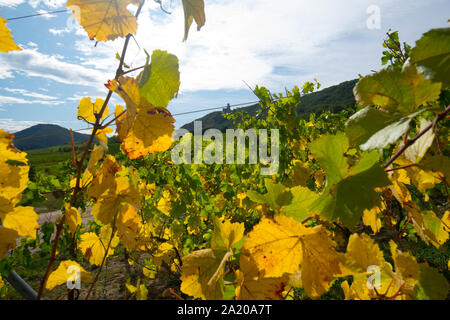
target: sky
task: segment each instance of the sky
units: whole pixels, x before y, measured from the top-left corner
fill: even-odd
[[[428,29],[447,27],[450,16],[450,2],[446,0],[258,0],[205,0],[206,25],[198,32],[194,22],[187,41],[182,43],[184,32],[184,15],[180,0],[162,0],[163,7],[171,14],[164,13],[154,0],[147,0],[139,17],[137,34],[130,43],[125,62],[131,67],[142,66],[145,60],[144,48],[148,53],[160,48],[176,55],[180,62],[181,83],[178,97],[170,102],[168,108],[174,114],[196,110],[250,102],[257,100],[244,81],[251,86],[265,86],[275,94],[316,78],[325,88],[381,69],[382,43],[388,29],[399,30],[400,40],[413,45]],[[87,128],[87,124],[76,118],[78,102],[82,97],[105,98],[107,93],[104,83],[113,78],[118,64],[114,54],[121,51],[124,39],[95,44],[73,18],[71,11],[9,21],[7,25],[11,30],[15,41],[23,50],[0,54],[0,128],[13,132],[41,123],[52,123],[74,129]],[[66,0],[0,0],[0,16],[6,19],[42,12],[61,10],[65,8]],[[175,116],[177,128],[208,113],[203,112],[186,115]],[[109,105],[112,111],[115,104],[122,103],[120,97],[114,95]],[[136,7],[130,4],[129,10],[135,13]]]

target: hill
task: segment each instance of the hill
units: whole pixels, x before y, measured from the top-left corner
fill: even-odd
[[[359,80],[355,79],[338,84],[313,93],[308,94],[302,97],[301,103],[297,107],[297,112],[300,117],[308,119],[311,113],[319,114],[326,111],[338,112],[346,108],[355,106],[355,101],[353,93],[353,88]],[[233,121],[224,118],[221,111],[217,111],[208,114],[194,121],[202,121],[202,127],[203,131],[213,128],[221,130],[223,132],[229,128],[233,128]],[[256,104],[246,107],[234,109],[232,112],[238,112],[243,111],[251,115],[255,115],[259,108],[259,104]],[[194,127],[194,122],[191,122],[181,127],[193,133]]]
[[[15,146],[20,150],[27,150],[38,149],[71,144],[69,130],[60,126],[52,124],[39,124],[15,133],[14,134],[15,136],[13,141]],[[73,132],[74,143],[80,143],[89,139],[89,135],[76,132]]]

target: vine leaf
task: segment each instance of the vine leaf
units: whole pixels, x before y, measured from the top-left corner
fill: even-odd
[[[178,91],[180,84],[180,76],[178,58],[174,55],[162,50],[154,50],[151,57],[151,65],[146,66],[137,79],[139,84],[141,97],[147,100],[152,105],[156,107],[166,107],[171,99],[177,96]]]
[[[286,273],[291,274],[295,273],[301,264],[301,276],[304,288],[308,295],[313,298],[317,298],[328,290],[330,282],[341,272],[339,259],[337,253],[333,248],[335,244],[329,237],[323,226],[319,226],[312,228],[307,228],[291,218],[281,215],[276,215],[274,220],[263,218],[246,237],[243,248],[243,253],[253,260],[259,271],[263,273],[264,277],[271,278],[284,277]]]
[[[96,116],[94,115],[100,112],[103,105],[105,101],[101,98],[97,98],[93,104],[88,96],[84,98],[82,98],[79,102],[78,109],[78,113],[77,115],[78,119],[82,119],[88,122],[94,123],[96,120]],[[108,114],[109,110],[108,111],[108,106],[106,106],[104,111],[100,120],[104,119]]]
[[[0,227],[0,259],[2,259],[6,254],[9,250],[16,248],[16,240],[18,237],[18,235],[17,231],[10,229],[2,227]]]
[[[240,223],[232,223],[227,220],[220,220],[214,216],[214,230],[211,241],[211,248],[207,249],[199,250],[193,252],[183,258],[183,265],[181,278],[182,282],[181,287],[181,291],[196,298],[209,299],[222,299],[224,292],[224,282],[223,277],[226,261],[233,256],[233,251],[232,246],[243,238],[244,229],[244,225]]]
[[[149,153],[163,152],[169,149],[173,142],[172,135],[174,128],[173,124],[175,121],[171,115],[170,112],[163,108],[152,108],[147,110],[143,109],[138,112],[134,120],[134,123],[127,135],[122,141],[122,145],[129,158],[132,160],[145,156]]]
[[[0,211],[0,216],[4,227],[17,231],[20,236],[25,236],[34,239],[36,238],[36,231],[39,227],[38,223],[37,221],[39,217],[35,211],[33,207],[29,207],[17,206],[13,210],[6,214],[2,214]]]
[[[272,277],[270,278],[264,277],[264,272],[259,271],[255,262],[249,257],[242,254],[240,258],[240,269],[236,271],[236,277],[238,284],[235,290],[237,300],[283,300],[282,293],[289,280],[288,274],[286,274],[281,277]]]
[[[423,70],[425,75],[437,82],[441,82],[444,88],[448,88],[450,84],[450,28],[443,28],[439,29],[433,29],[424,34],[421,39],[416,42],[416,47],[411,52],[411,61],[419,66],[419,69]]]
[[[106,253],[106,249],[110,240],[112,231],[112,227],[109,225],[104,225],[100,230],[100,235],[98,236],[92,232],[88,232],[81,235],[81,240],[79,246],[85,258],[89,259],[89,262],[94,265],[100,266],[102,262],[104,256],[108,257],[114,253],[114,248],[119,244],[119,239],[115,234],[114,236],[107,254]]]
[[[65,211],[64,216],[65,214],[65,220],[67,223],[72,234],[74,234],[77,228],[82,222],[80,214],[77,208],[71,207],[69,203],[65,203]]]
[[[11,37],[11,32],[6,25],[7,21],[0,16],[0,52],[4,52],[6,53],[10,51],[18,50],[22,50],[14,41],[12,35]]]
[[[424,75],[419,73],[414,65],[406,65],[402,71],[392,67],[386,68],[377,73],[365,77],[360,80],[354,88],[354,93],[357,103],[363,106],[375,105],[394,113],[398,113],[405,116],[416,112],[420,106],[428,102],[433,102],[438,99],[441,91],[442,83],[434,83],[430,80],[425,79]]]
[[[184,11],[185,21],[185,31],[183,41],[187,40],[190,27],[194,19],[197,25],[197,30],[199,31],[206,21],[204,7],[204,0],[182,0],[183,7]]]
[[[130,4],[139,4],[138,0],[99,0],[95,1],[77,0],[69,0],[66,5],[73,13],[75,18],[87,33],[90,40],[104,41],[113,40],[119,37],[124,37],[128,34],[136,34],[137,28],[137,18],[126,8]]]
[[[284,214],[287,216],[291,217],[300,222],[309,217],[313,213],[310,209],[311,205],[316,201],[319,196],[318,194],[305,187],[297,186],[290,189],[293,196],[292,202],[288,205],[281,208],[280,213]]]
[[[352,228],[359,222],[364,210],[369,209],[380,203],[380,196],[375,192],[375,188],[386,186],[390,184],[384,171],[379,164],[379,154],[377,150],[362,153],[358,162],[353,167],[349,167],[344,156],[349,144],[348,139],[342,132],[336,135],[325,135],[310,144],[311,153],[314,157],[325,170],[326,174],[327,184],[324,190],[318,199],[311,205],[310,210],[320,212],[321,216],[330,220],[335,221],[339,220],[345,224],[348,228]],[[355,197],[354,191],[359,189],[359,195]]]
[[[268,193],[262,194],[251,190],[246,193],[249,199],[257,203],[269,205],[272,210],[277,211],[283,206],[287,205],[291,202],[292,198],[292,194],[290,193],[289,188],[286,188],[283,184],[274,182],[270,179],[265,179],[264,183]]]
[[[66,260],[61,262],[57,269],[52,272],[48,278],[46,283],[45,288],[49,290],[53,290],[56,287],[62,284],[66,284],[69,280],[73,281],[80,280],[81,282],[90,283],[92,280],[91,274],[88,272],[76,262],[71,260]],[[79,273],[77,272],[79,269]]]
[[[175,121],[168,110],[164,108],[155,107],[142,96],[137,82],[134,78],[124,77],[120,77],[119,81],[113,80],[108,83],[107,87],[121,96],[126,103],[126,113],[124,117],[116,119],[117,129],[117,133],[128,156],[132,160],[145,156],[149,153],[162,152],[166,151],[173,144],[172,134],[174,130],[173,124]],[[121,106],[116,106],[116,117],[124,111]]]

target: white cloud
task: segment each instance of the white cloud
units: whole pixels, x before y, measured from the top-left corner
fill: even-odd
[[[31,41],[30,40],[27,44],[27,46],[33,47],[37,47],[38,45],[35,43]]]
[[[0,128],[1,128],[11,133],[13,133],[27,128],[41,123],[47,123],[49,122],[35,121],[28,121],[14,120],[10,118],[0,118]]]
[[[71,32],[71,29],[67,28],[62,29],[58,29],[50,28],[48,31],[54,35],[62,35],[62,34]]]
[[[126,60],[127,64],[138,66],[144,62],[143,48],[150,52],[154,49],[163,49],[177,55],[180,60],[181,80],[181,91],[232,89],[244,89],[242,79],[253,85],[265,85],[278,91],[317,77],[324,86],[356,78],[359,73],[368,73],[372,69],[380,68],[381,43],[388,28],[402,29],[400,34],[407,38],[416,40],[420,33],[410,30],[417,19],[405,19],[409,16],[420,15],[423,7],[431,8],[446,4],[444,0],[422,1],[416,0],[410,1],[406,13],[404,2],[397,0],[349,0],[343,1],[321,0],[314,1],[306,0],[261,0],[257,2],[240,0],[218,1],[212,0],[206,3],[206,24],[200,32],[196,32],[196,24],[192,25],[188,41],[182,44],[184,17],[182,8],[179,4],[170,15],[161,15],[158,4],[149,1],[141,14],[136,39],[141,49],[131,40]],[[118,64],[112,57],[120,48],[123,40],[104,43],[88,47],[89,40],[84,39],[77,42],[77,48],[85,57],[81,65],[113,68]],[[372,4],[380,6],[382,14],[381,30],[368,30],[366,23],[368,18],[367,9]],[[422,33],[428,28],[421,26]]]
[[[0,95],[0,106],[5,106],[13,104],[31,104],[52,105],[59,105],[64,103],[63,101],[43,100],[29,100],[21,98]]]
[[[34,8],[35,8],[40,4],[42,4],[44,6],[54,9],[61,7],[65,4],[67,0],[28,0],[29,4]],[[0,0],[0,1],[4,1],[2,0]]]
[[[23,96],[35,98],[40,99],[49,100],[53,100],[58,99],[55,97],[46,95],[34,92],[30,92],[30,91],[24,89],[12,88],[4,88],[4,90],[9,92],[19,94]]]
[[[51,19],[52,18],[56,17],[56,15],[54,14],[44,14],[48,12],[48,11],[40,9],[39,11],[38,9],[38,13],[41,14],[42,14],[41,17],[47,20]]]
[[[13,72],[23,72],[26,76],[31,77],[47,78],[65,84],[76,84],[90,86],[101,86],[108,77],[108,73],[104,71],[94,68],[89,68],[63,61],[61,56],[49,55],[41,53],[36,49],[25,49],[21,51],[14,51],[7,54],[0,55],[0,65],[5,71],[4,77],[11,77]]]
[[[26,0],[0,0],[0,6],[10,7],[14,7],[24,2]]]

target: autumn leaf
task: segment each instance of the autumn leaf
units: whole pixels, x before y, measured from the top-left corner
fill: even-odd
[[[149,153],[163,152],[169,149],[173,142],[172,136],[174,129],[173,123],[176,122],[171,115],[166,109],[160,108],[153,108],[148,110],[140,110],[137,114],[133,126],[128,133],[126,137],[122,140],[123,144],[122,145],[129,158],[132,160],[145,156]]]
[[[222,298],[224,290],[224,284],[222,276],[224,272],[224,265],[226,260],[231,256],[230,253],[225,250],[202,249],[193,252],[183,258],[182,274],[180,278],[182,282],[181,287],[181,291],[195,298],[209,299],[213,299],[217,300]]]
[[[127,204],[122,206],[121,206],[119,215],[116,222],[117,230],[122,243],[127,250],[132,251],[136,246],[137,242],[138,234],[141,228],[140,219],[136,213],[136,209],[131,205]]]
[[[231,221],[226,219],[220,219],[214,215],[213,224],[214,222],[214,229],[213,233],[211,237],[211,248],[215,249],[219,249],[232,250],[232,246],[242,239],[244,232],[245,228],[243,223],[231,223]]]
[[[248,234],[242,250],[248,256],[253,259],[259,270],[264,273],[264,277],[281,277],[286,273],[292,274],[299,270],[300,264],[302,272],[302,280],[305,290],[310,297],[317,298],[328,290],[329,283],[341,272],[339,259],[337,254],[333,248],[335,244],[329,237],[326,231],[321,225],[313,228],[306,228],[300,223],[288,217],[281,215],[277,215],[274,220],[263,218],[259,224],[254,227],[252,231]]]
[[[74,234],[77,228],[82,222],[80,214],[77,208],[71,207],[67,202],[65,205],[65,210],[64,214],[66,223],[67,223],[72,234]]]
[[[243,254],[240,256],[240,268],[236,272],[236,279],[238,283],[235,290],[236,294],[236,300],[282,300],[282,293],[289,280],[289,277],[287,273],[280,277],[264,278],[264,272],[259,271],[255,262],[249,257]]]
[[[78,113],[77,115],[78,119],[82,119],[86,121],[91,123],[95,123],[96,119],[96,114],[99,114],[105,101],[101,98],[97,98],[93,104],[88,96],[84,98],[82,98],[79,102],[78,109]],[[106,106],[104,111],[100,120],[104,119],[108,114],[108,106]]]
[[[190,27],[194,19],[196,23],[198,32],[204,24],[206,20],[205,16],[204,7],[204,0],[182,0],[183,7],[184,11],[185,21],[185,31],[183,41],[187,40]]]
[[[79,280],[83,283],[90,283],[92,280],[91,274],[81,267],[77,262],[70,260],[66,260],[61,262],[57,269],[52,272],[48,278],[46,283],[45,288],[49,290],[53,290],[57,286],[67,283],[68,280],[74,282]]]
[[[118,136],[122,142],[122,146],[131,160],[145,156],[149,153],[162,152],[166,151],[173,143],[172,136],[174,129],[173,124],[175,121],[167,109],[155,107],[142,96],[140,89],[135,79],[127,77],[121,77],[118,81],[114,80],[109,82],[108,87],[113,91],[118,93],[125,100],[127,109],[125,115],[116,120]],[[116,116],[123,112],[122,106],[116,106]]]
[[[106,250],[111,239],[110,246],[106,256],[107,257],[114,253],[114,248],[119,244],[119,238],[115,235],[111,241],[112,228],[110,225],[106,225],[101,228],[99,236],[92,232],[85,233],[81,235],[81,240],[79,244],[79,247],[85,257],[85,258],[89,259],[89,262],[94,265],[100,266],[106,253]]]
[[[11,32],[6,25],[7,21],[0,16],[0,52],[4,52],[6,53],[10,51],[17,50],[22,50],[14,41],[12,35],[11,37]]]
[[[11,229],[3,228],[5,227],[0,227],[0,259],[2,259],[8,251],[13,249],[16,248],[16,240],[18,236],[18,235],[17,231]]]
[[[96,1],[76,0],[69,0],[66,5],[73,13],[75,18],[88,34],[88,35],[91,40],[104,41],[113,40],[119,37],[124,37],[128,34],[136,34],[137,28],[137,18],[126,9],[129,4],[136,4],[138,1],[128,0],[100,0]]]
[[[39,226],[37,221],[39,217],[35,211],[33,207],[25,207],[20,206],[16,207],[10,212],[2,215],[0,211],[0,217],[2,221],[3,226],[10,229],[15,230],[21,236],[30,237],[35,240],[36,236],[36,231]]]
[[[243,237],[244,229],[243,224],[237,223],[232,223],[227,220],[221,220],[215,217],[214,220],[214,230],[211,241],[211,249],[196,250],[183,258],[182,274],[180,279],[182,280],[181,289],[183,292],[196,298],[209,299],[221,299],[224,292],[224,283],[223,276],[226,261],[233,256],[233,251],[232,246]]]

